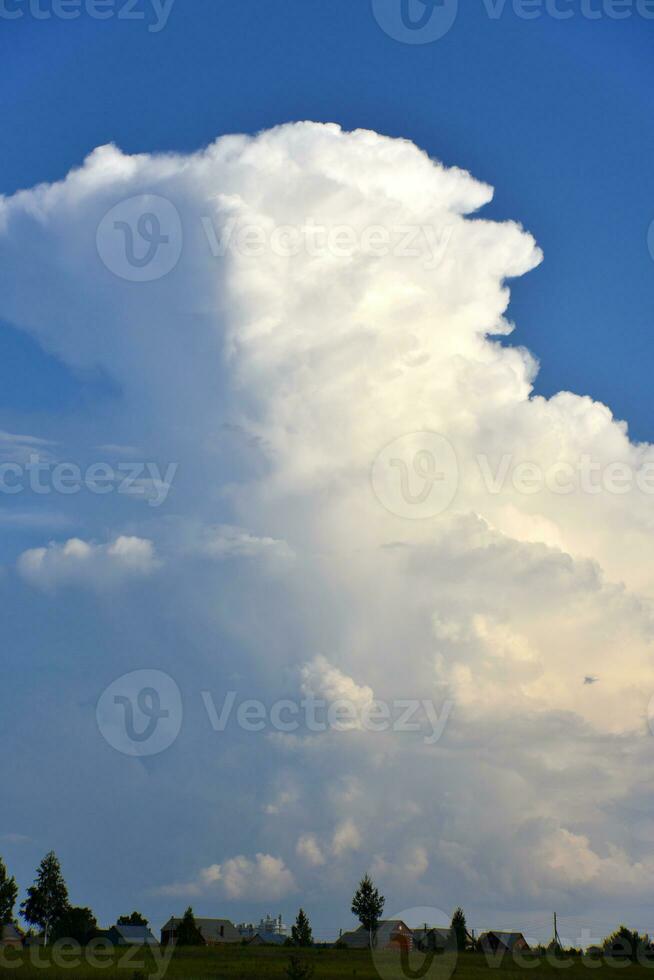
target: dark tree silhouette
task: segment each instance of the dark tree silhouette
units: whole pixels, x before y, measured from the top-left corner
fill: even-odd
[[[177,931],[177,945],[182,946],[196,946],[204,944],[204,940],[196,923],[192,908],[188,907],[184,914]]]
[[[147,919],[136,910],[129,915],[120,916],[117,921],[117,925],[124,926],[140,926],[147,927],[149,924]]]
[[[312,931],[308,917],[301,907],[297,916],[296,922],[292,927],[291,931],[293,945],[300,947],[310,947],[313,943]]]
[[[97,921],[91,910],[85,907],[69,907],[56,921],[52,926],[51,937],[53,941],[64,939],[75,940],[81,945],[85,945],[96,936],[98,929]]]
[[[37,876],[33,885],[28,888],[28,898],[21,904],[21,912],[26,921],[43,929],[45,943],[47,944],[49,934],[52,927],[63,915],[69,908],[67,887],[63,878],[59,861],[52,850],[43,859],[37,871]]]
[[[351,911],[358,918],[362,925],[368,932],[371,946],[384,908],[385,900],[376,887],[367,873],[361,880],[352,901]]]
[[[460,951],[465,949],[467,938],[467,930],[465,914],[461,907],[457,907],[453,914],[451,924],[451,930],[456,943],[456,949]]]
[[[4,861],[0,857],[0,926],[7,925],[13,921],[13,912],[18,892],[18,887],[14,877],[9,877]]]

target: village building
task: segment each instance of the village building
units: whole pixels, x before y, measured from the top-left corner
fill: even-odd
[[[258,932],[253,936],[245,941],[250,945],[258,946],[263,945],[269,945],[282,946],[290,940],[288,936],[272,933],[262,933]]]
[[[380,950],[389,949],[405,949],[410,952],[413,948],[413,931],[401,920],[381,920],[373,937],[373,944],[375,948]],[[370,946],[370,936],[368,930],[361,926],[357,929],[343,934],[339,937],[338,945],[344,945],[351,949],[363,949]]]
[[[158,941],[147,926],[135,925],[119,925],[117,924],[108,929],[105,935],[106,939],[114,946],[153,946],[158,945]]]
[[[19,928],[11,922],[0,927],[0,946],[4,948],[22,948],[24,940],[23,934]]]
[[[429,927],[426,923],[424,926],[413,930],[414,945],[422,951],[433,951],[442,952],[456,949],[456,939],[455,935],[450,927]],[[472,945],[473,940],[466,932],[466,946]]]
[[[237,929],[230,920],[219,918],[196,918],[195,922],[204,943],[209,946],[241,942],[242,938]],[[177,940],[177,931],[182,921],[182,918],[172,917],[164,924],[161,930],[161,944],[166,945]]]
[[[530,947],[522,933],[518,932],[500,931],[495,930],[482,933],[479,940],[480,947],[483,952],[498,953],[521,951],[528,951]]]

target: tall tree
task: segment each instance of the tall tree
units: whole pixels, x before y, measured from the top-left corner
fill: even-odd
[[[356,915],[364,928],[368,931],[371,946],[385,905],[385,898],[381,895],[368,874],[366,874],[360,881],[358,888],[353,897],[351,909],[352,913]]]
[[[465,915],[462,907],[457,907],[453,914],[451,924],[451,931],[456,942],[456,946],[457,950],[461,951],[465,949],[467,940],[467,928]]]
[[[13,921],[13,912],[18,892],[18,887],[14,877],[9,877],[4,861],[0,857],[0,926],[8,924]]]
[[[204,940],[196,923],[192,908],[189,906],[185,912],[177,930],[177,945],[182,946],[195,946],[204,944]]]
[[[142,914],[137,911],[135,911],[128,915],[120,916],[117,921],[117,925],[124,926],[140,926],[147,927],[149,923],[147,919]]]
[[[301,907],[296,918],[296,922],[292,927],[291,932],[293,945],[300,947],[310,947],[313,943],[312,931],[308,917]]]
[[[28,898],[21,904],[21,912],[26,921],[43,929],[45,942],[47,944],[49,934],[52,927],[63,915],[69,908],[67,887],[62,874],[60,864],[55,854],[51,851],[41,861],[34,884],[28,888]]]

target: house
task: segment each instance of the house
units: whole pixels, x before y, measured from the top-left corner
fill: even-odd
[[[290,940],[287,936],[277,933],[263,933],[257,932],[256,934],[247,940],[248,945],[253,945],[257,946],[262,945],[272,945],[281,946]]]
[[[381,920],[373,937],[373,944],[376,949],[404,949],[408,951],[413,950],[413,931],[401,920]],[[343,934],[339,937],[338,944],[346,946],[351,949],[364,949],[370,946],[370,938],[368,930],[361,926],[357,929]]]
[[[479,939],[479,944],[482,952],[499,953],[521,951],[528,951],[530,948],[522,933],[518,932],[500,931],[490,931],[482,933]]]
[[[117,925],[112,926],[106,933],[105,937],[113,946],[151,946],[158,945],[158,943],[148,926],[130,925]]]
[[[232,922],[226,919],[212,918],[196,918],[195,923],[205,944],[210,946],[231,943],[241,942],[242,937]],[[165,945],[176,940],[177,936],[177,930],[181,922],[181,918],[171,917],[164,925],[161,930],[161,944]]]
[[[22,932],[11,922],[0,927],[0,947],[5,948],[22,948],[24,938]]]
[[[456,938],[450,927],[428,927],[426,923],[424,927],[418,928],[413,930],[413,937],[415,946],[422,951],[439,951],[452,950],[456,949]],[[473,942],[467,934],[465,942]]]

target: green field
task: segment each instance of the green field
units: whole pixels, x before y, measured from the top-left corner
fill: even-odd
[[[219,980],[264,980],[268,978],[286,978],[290,955],[294,954],[313,967],[313,980],[448,980],[452,972],[442,956],[430,961],[419,955],[402,964],[397,954],[376,954],[374,959],[369,951],[348,951],[320,948],[300,951],[278,948],[236,946],[210,949],[184,949],[170,955],[170,951],[156,950],[154,955],[142,951],[101,953],[94,964],[84,951],[63,952],[43,951],[6,952],[0,959],[0,976],[18,980],[49,977],[92,978],[139,980],[146,978],[215,978]],[[654,961],[647,966],[628,963],[623,960],[603,961],[574,958],[570,961],[557,963],[535,958],[514,962],[507,956],[502,960],[489,963],[483,955],[466,953],[460,956],[455,971],[456,980],[492,980],[492,976],[505,975],[512,980],[558,975],[579,980],[584,976],[597,976],[597,970],[612,976],[616,971],[627,980],[636,975],[643,977],[653,973]]]

